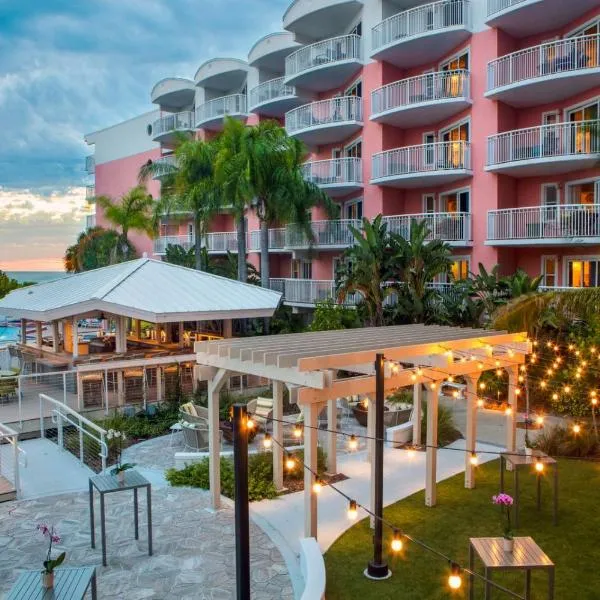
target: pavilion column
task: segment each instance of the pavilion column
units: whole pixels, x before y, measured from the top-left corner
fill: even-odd
[[[38,348],[42,348],[43,342],[43,337],[42,322],[40,321],[36,321],[36,343],[38,347]]]
[[[412,420],[413,430],[412,441],[413,445],[419,445],[421,442],[422,433],[421,432],[422,410],[423,388],[421,383],[415,383],[413,387],[413,409]]]
[[[229,377],[229,372],[224,369],[219,369],[215,375],[211,377],[208,383],[208,416],[209,438],[209,478],[211,510],[219,510],[221,506],[220,460],[220,454],[221,446],[220,441],[219,418],[220,391]]]
[[[322,404],[314,403],[309,403],[304,406],[304,420],[305,424],[304,435],[304,460],[309,469],[304,469],[304,537],[312,537],[317,538],[317,496],[313,489],[314,480],[314,476],[312,472],[317,472],[318,426],[318,415],[323,408]]]
[[[284,441],[283,430],[283,397],[284,383],[280,381],[273,381],[273,441],[272,448],[273,470],[273,482],[277,490],[283,490],[283,445]]]
[[[184,337],[185,331],[184,326],[184,322],[179,322],[178,325],[178,344],[179,348],[183,348],[184,346]]]
[[[479,378],[479,373],[465,376],[467,388],[466,389],[466,405],[467,409],[466,420],[466,440],[465,465],[465,488],[470,489],[475,488],[475,467],[471,462],[471,455],[475,452],[477,428],[477,385]]]
[[[518,366],[505,367],[508,372],[508,404],[511,409],[505,417],[506,419],[506,448],[507,452],[515,452],[516,448],[516,432],[518,401],[518,397],[515,391],[518,386]]]
[[[78,320],[77,316],[72,316],[72,343],[73,347],[72,351],[72,355],[74,359],[78,358],[79,354],[79,350],[78,348],[79,344],[78,333]]]
[[[123,370],[117,370],[117,402],[119,406],[123,406],[125,403],[124,375]]]
[[[52,321],[52,329],[53,347],[53,351],[57,354],[60,350],[60,339],[59,326],[59,322],[55,320],[56,321]]]
[[[163,398],[163,369],[160,365],[156,369],[156,386],[157,402],[162,402]]]
[[[21,329],[21,344],[26,345],[27,343],[27,319],[22,318],[21,321],[20,325]]]
[[[141,321],[140,319],[136,319],[136,326],[135,330],[136,334],[136,338],[141,341],[142,333]]]
[[[439,381],[435,381],[435,389],[427,388],[427,437],[426,442],[427,446],[426,453],[426,478],[425,501],[426,506],[431,507],[436,505],[437,501],[436,487],[437,477],[437,455],[438,433],[438,407]]]
[[[165,323],[164,326],[166,337],[166,343],[172,343],[172,324],[170,323]]]
[[[333,433],[338,430],[338,420],[337,399],[330,399],[327,403],[327,426],[330,431],[327,435],[327,468],[329,473],[333,474],[337,474],[337,433]]]
[[[233,324],[232,319],[224,319],[223,322],[223,327],[222,331],[223,335],[223,338],[232,338],[233,336]]]

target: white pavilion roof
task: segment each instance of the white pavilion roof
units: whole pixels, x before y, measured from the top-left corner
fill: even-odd
[[[15,290],[0,300],[0,313],[13,318],[23,318],[41,321],[49,321],[79,315],[91,315],[102,312],[146,320],[152,322],[166,322],[242,318],[271,317],[281,300],[281,293],[234,280],[147,258],[142,258],[127,262],[69,276],[53,281]]]

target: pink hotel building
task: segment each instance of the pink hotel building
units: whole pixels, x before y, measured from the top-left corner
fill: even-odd
[[[159,80],[150,93],[155,110],[85,137],[95,148],[86,167],[95,177],[95,193],[119,197],[137,182],[138,169],[148,160],[170,162],[175,131],[206,138],[222,130],[225,114],[251,124],[266,118],[278,118],[290,134],[304,141],[310,150],[305,176],[320,185],[341,207],[340,219],[329,221],[316,209],[312,215],[315,240],[312,246],[290,226],[272,229],[270,239],[272,285],[283,292],[287,303],[302,309],[332,293],[336,260],[353,239],[347,225],[382,214],[393,231],[406,235],[412,218],[426,219],[434,236],[448,241],[454,250],[454,277],[464,276],[480,262],[490,267],[498,262],[506,274],[520,267],[532,275],[543,274],[545,286],[600,286],[600,6],[597,0],[445,0],[429,4],[410,0],[295,0],[283,15],[283,31],[263,37],[250,50],[247,59],[214,58],[201,65],[192,80],[176,77]],[[160,258],[169,242],[189,247],[195,238],[190,218],[179,214],[164,221],[158,239],[133,238],[138,250]],[[215,219],[205,243],[212,255],[236,250],[236,226],[226,210]],[[258,221],[251,211],[247,214],[249,260],[258,265]],[[149,186],[156,198],[160,193],[160,177]],[[90,220],[105,224],[100,210]]]

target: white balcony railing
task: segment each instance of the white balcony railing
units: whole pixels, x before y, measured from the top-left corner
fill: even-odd
[[[152,128],[153,136],[155,139],[159,136],[178,131],[190,131],[194,129],[193,115],[193,111],[184,111],[184,112],[165,114],[154,122]]]
[[[372,113],[377,114],[421,103],[462,98],[468,99],[470,95],[469,86],[470,79],[468,70],[456,70],[423,74],[389,84],[377,89],[372,92]]]
[[[269,250],[281,250],[285,248],[285,228],[274,228],[269,230]],[[260,230],[254,230],[249,232],[248,241],[248,250],[256,252],[260,251]]]
[[[293,86],[285,85],[284,81],[284,77],[281,77],[262,83],[250,90],[250,107],[255,107],[267,102],[280,98],[293,97],[296,95],[296,88]]]
[[[196,108],[196,124],[199,126],[209,121],[217,119],[226,115],[247,115],[247,102],[245,94],[233,94],[208,101]]]
[[[89,230],[95,227],[96,227],[96,215],[94,214],[88,214],[90,215],[86,215],[86,230]]]
[[[600,67],[600,33],[586,36],[573,37],[550,42],[518,51],[499,58],[488,63],[487,72],[487,81],[488,91],[505,86],[517,83],[567,72]]]
[[[352,184],[360,185],[362,182],[362,159],[349,157],[345,158],[307,162],[303,166],[303,173],[306,180],[320,186]]]
[[[159,158],[154,161],[154,165],[155,171],[153,177],[157,179],[166,175],[172,174],[177,168],[176,156],[173,154],[165,155]]]
[[[169,245],[176,246],[180,246],[187,251],[193,247],[195,243],[195,235],[183,235],[179,236],[161,236],[154,239],[154,254],[165,254],[166,250]]]
[[[530,240],[582,238],[600,238],[600,204],[571,204],[569,205],[544,206],[494,210],[488,211],[488,221],[487,240]]]
[[[95,172],[95,157],[94,155],[90,155],[85,158],[85,171],[89,174],[94,174]]]
[[[339,220],[333,220],[313,221],[310,225],[313,237],[312,242],[303,229],[293,224],[288,225],[286,231],[285,246],[288,248],[308,248],[311,244],[316,247],[346,247],[354,244],[354,237],[349,227],[361,228],[361,220],[341,219]]]
[[[351,60],[362,60],[362,41],[360,36],[353,34],[337,37],[318,42],[301,48],[286,57],[285,64],[285,72],[286,78],[291,78],[305,71],[339,62]]]
[[[207,233],[206,236],[205,246],[209,252],[218,252],[222,253],[231,252],[237,252],[237,238],[238,240],[237,232],[217,232]]]
[[[426,225],[430,232],[427,238],[429,240],[438,239],[450,242],[462,242],[466,243],[470,242],[472,238],[471,225],[471,213],[447,212],[445,213],[424,213],[384,217],[383,221],[387,223],[388,227],[388,231],[395,233],[406,239],[410,237],[411,222],[420,222],[425,221]]]
[[[336,289],[334,280],[324,280],[302,279],[287,278],[285,279],[271,279],[270,282],[271,289],[282,292],[286,302],[293,304],[313,305],[317,302],[324,301],[330,299],[336,300]],[[356,305],[360,296],[354,295],[349,295],[346,300],[345,304],[350,305]]]
[[[487,0],[487,16],[489,17],[497,13],[522,3],[527,0]]]
[[[404,41],[404,39],[459,26],[470,27],[470,2],[466,0],[445,0],[420,6],[401,12],[386,19],[372,28],[372,46],[375,51],[395,42]]]
[[[488,149],[487,166],[493,166],[513,162],[546,159],[552,159],[558,157],[575,156],[583,154],[592,154],[600,152],[600,120],[589,120],[554,124],[510,131],[488,137]]]
[[[89,202],[93,202],[95,198],[96,195],[95,190],[95,185],[87,185],[86,188],[86,200]]]
[[[454,141],[450,142],[441,142],[405,147],[374,154],[372,158],[372,177],[375,179],[446,170],[469,170],[471,166],[470,143],[465,141]]]
[[[362,122],[362,99],[355,96],[343,96],[315,102],[301,106],[286,113],[285,118],[285,126],[288,133],[291,134],[306,129],[327,125],[333,125],[346,122]]]

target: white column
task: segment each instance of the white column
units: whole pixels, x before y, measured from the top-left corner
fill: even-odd
[[[121,317],[122,323],[121,327],[122,337],[122,352],[125,353],[127,352],[127,337],[128,333],[127,329],[128,319],[127,317]]]
[[[79,341],[78,338],[78,319],[75,315],[72,319],[72,340],[73,350],[72,355],[74,359],[79,357],[78,348]]]
[[[81,375],[78,371],[76,377],[76,379],[77,391],[76,389],[77,395],[77,408],[80,412],[81,411],[83,407],[83,385]]]
[[[159,366],[156,369],[156,374],[157,402],[161,402],[163,399],[163,368]]]
[[[39,349],[40,348],[41,348],[43,344],[43,337],[42,322],[40,321],[36,321],[36,343]]]
[[[508,404],[511,409],[510,414],[505,415],[506,423],[506,444],[507,452],[515,452],[516,448],[516,429],[517,407],[518,397],[515,391],[518,385],[518,366],[512,366],[505,369],[508,371]]]
[[[233,336],[233,332],[232,319],[224,319],[223,322],[223,337],[226,338],[232,338]]]
[[[273,482],[277,490],[283,490],[283,445],[284,441],[283,432],[283,397],[284,383],[279,381],[273,381],[273,443],[272,447],[273,471]]]
[[[304,408],[305,429],[304,432],[304,459],[305,463],[313,472],[317,472],[318,422],[318,414],[323,409],[323,404],[306,404]],[[304,468],[304,537],[312,537],[317,538],[317,496],[313,489],[314,477],[310,470]]]
[[[327,435],[328,446],[327,447],[327,466],[328,472],[333,474],[337,473],[337,434],[332,432],[338,430],[338,422],[337,399],[330,399],[327,403],[327,426],[330,431]]]
[[[421,434],[422,408],[423,388],[421,383],[415,383],[413,387],[413,413],[412,418],[413,430],[412,443],[417,445],[421,443]]]
[[[368,398],[367,417],[367,437],[369,438],[367,441],[367,462],[371,462],[371,457],[374,455],[375,443],[374,439],[375,435],[375,405],[371,398]]]
[[[59,328],[59,322],[55,320],[56,321],[52,321],[52,327],[53,347],[53,351],[57,354],[60,350],[59,335],[60,337]]]
[[[24,319],[21,319],[21,344],[26,345],[27,343],[27,338],[26,334],[27,328],[27,319],[22,318]]]
[[[184,332],[185,334],[184,326],[184,322],[179,322],[178,325],[178,333],[179,343],[178,341],[179,348],[183,348],[184,346]]]
[[[209,455],[210,467],[209,476],[211,507],[212,510],[218,510],[221,505],[220,462],[220,453],[219,406],[220,392],[224,384],[227,380],[229,376],[227,370],[221,369],[209,380],[208,387],[208,415],[209,437]]]
[[[123,370],[117,370],[117,400],[118,406],[123,406],[125,403],[125,396],[124,375]]]
[[[479,378],[479,374],[473,374],[466,377],[466,408],[467,412],[466,419],[466,441],[465,466],[465,488],[470,489],[475,488],[475,466],[471,464],[471,454],[475,451],[477,426],[477,385]]]
[[[164,326],[166,337],[166,343],[172,343],[172,323],[166,323],[162,326]]]
[[[437,455],[438,433],[438,402],[439,382],[435,382],[435,389],[427,389],[427,428],[426,471],[426,483],[425,504],[429,507],[435,506],[437,501],[436,492],[437,468]]]

